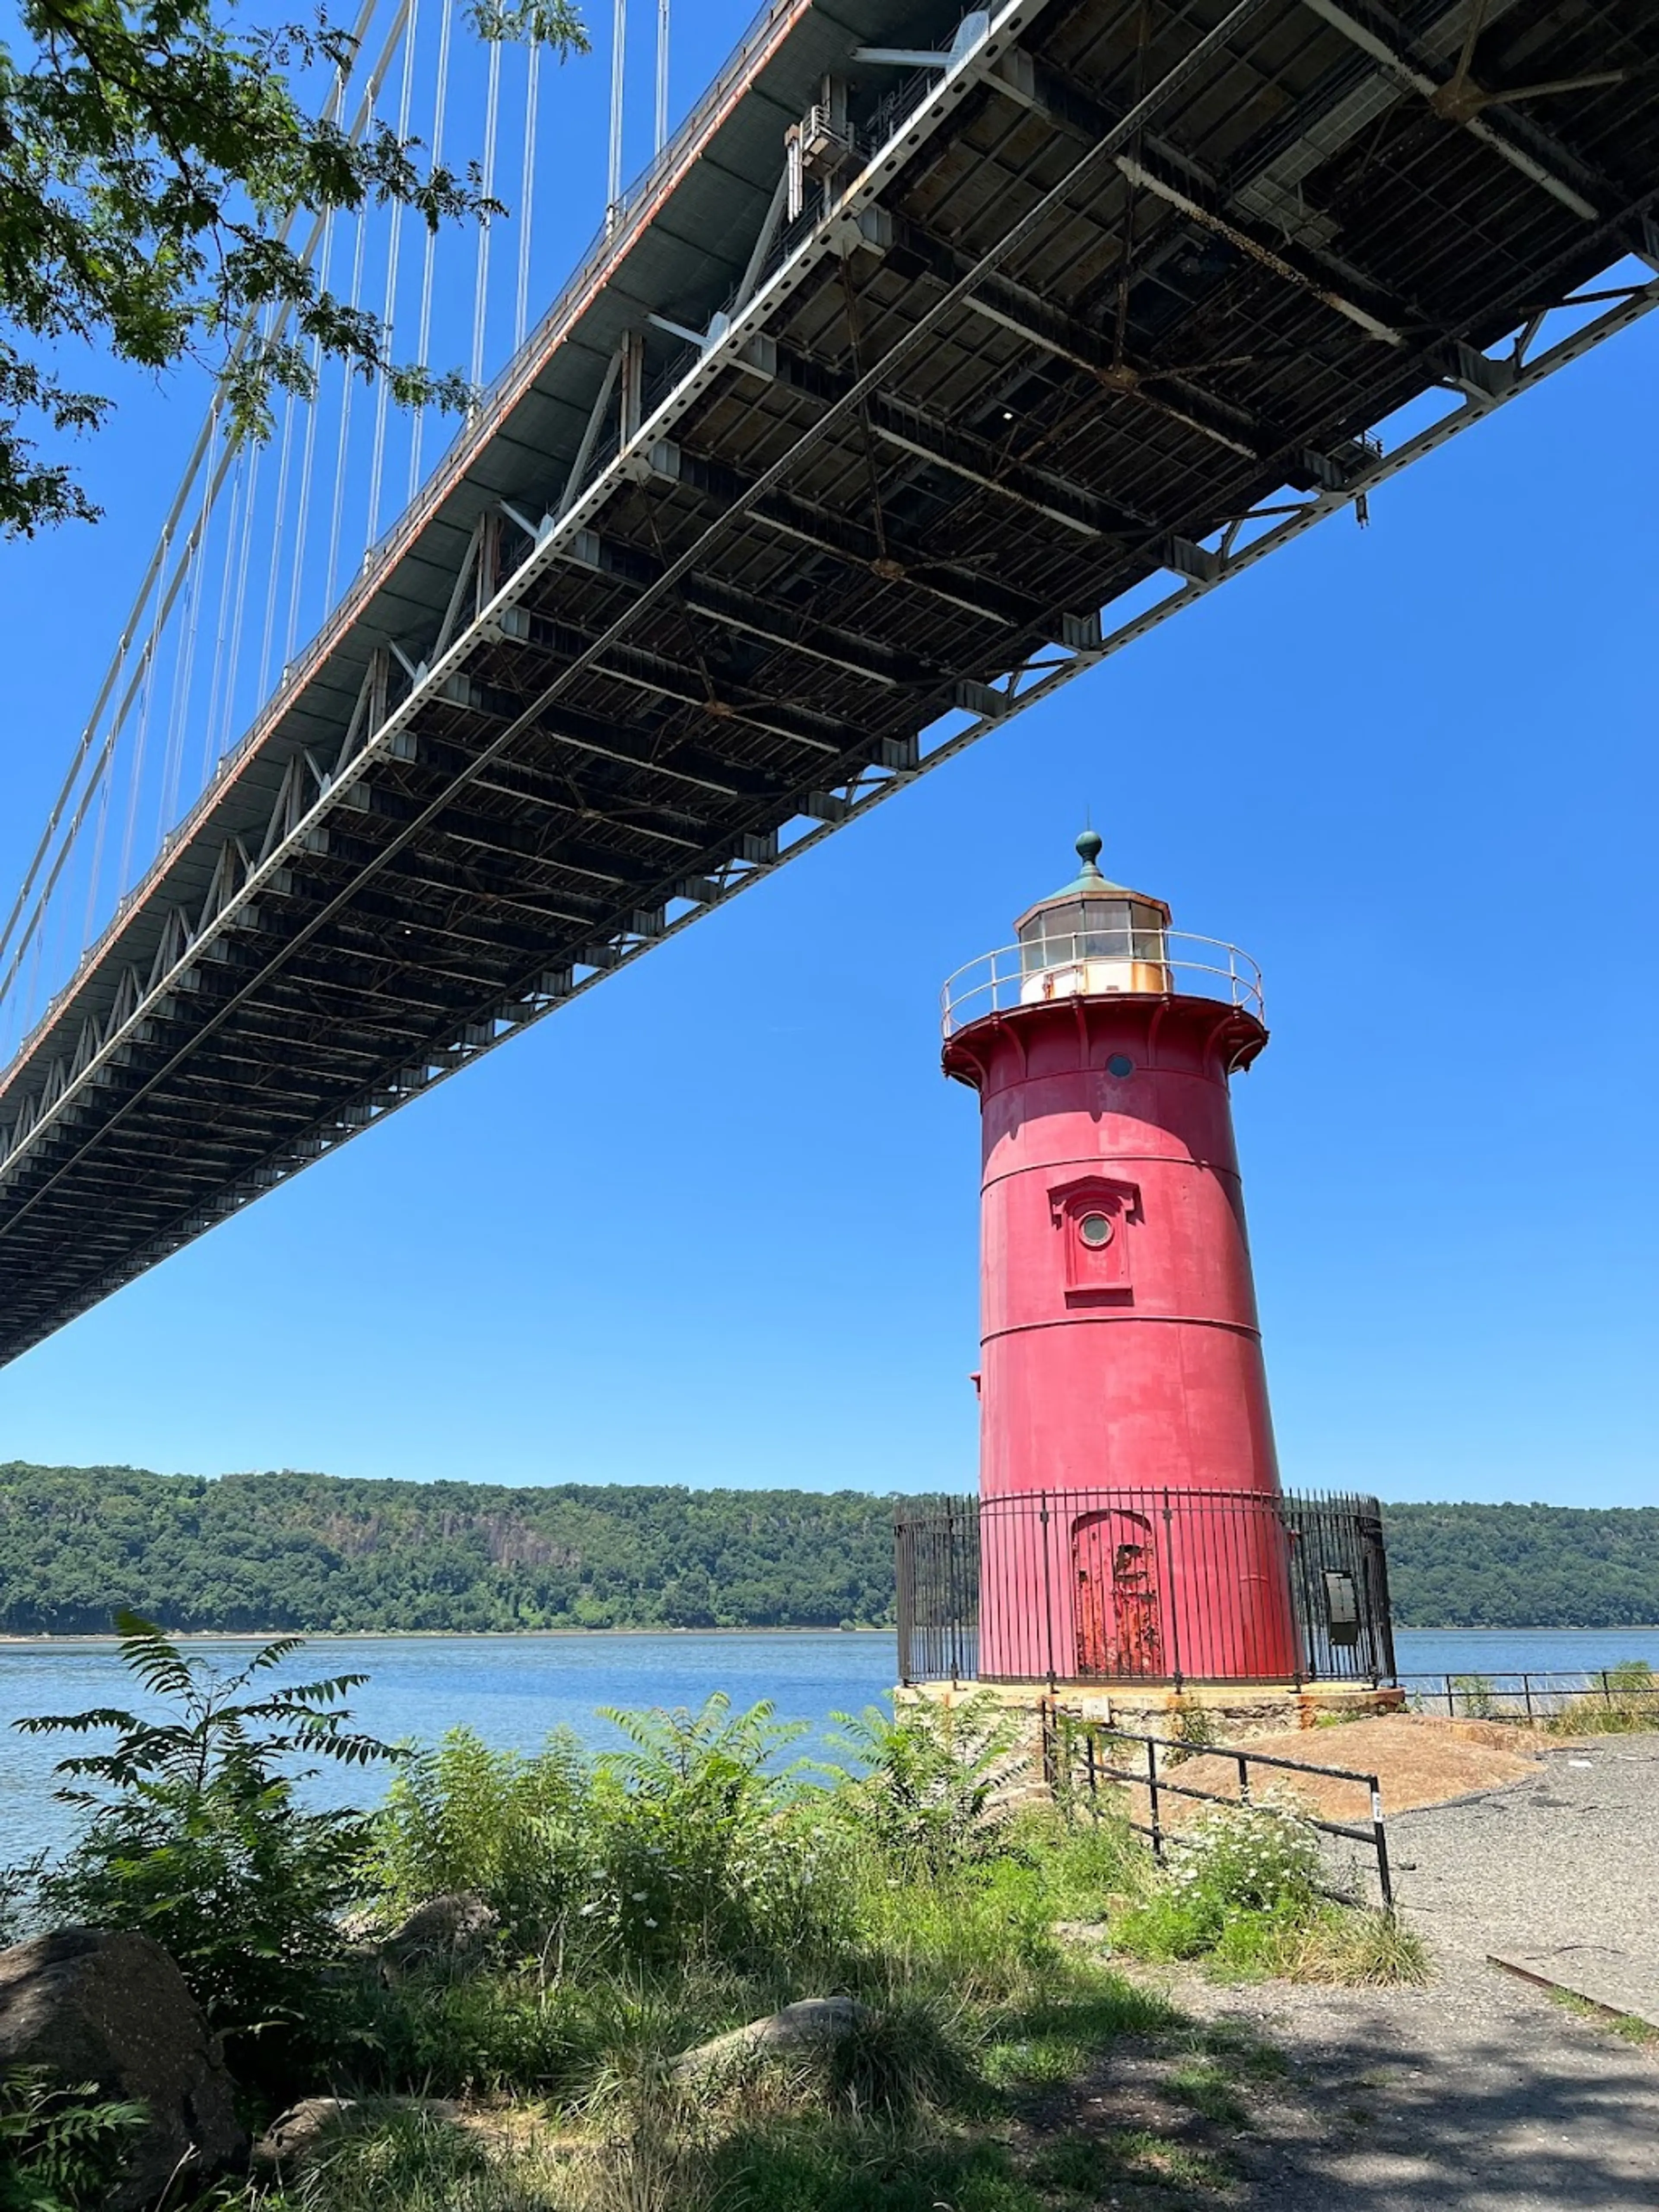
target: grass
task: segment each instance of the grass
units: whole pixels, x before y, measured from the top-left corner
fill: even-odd
[[[1577,2017],[1628,2044],[1643,2048],[1659,2049],[1659,2027],[1637,2015],[1619,2012],[1563,1989],[1551,1988],[1548,1992],[1553,2001]]]
[[[495,1752],[463,1731],[406,1765],[362,1844],[295,1814],[250,1705],[229,1730],[198,1666],[147,1630],[128,1661],[177,1682],[210,1778],[100,1816],[52,1895],[92,1901],[94,1925],[149,1926],[159,1885],[195,1946],[177,1954],[234,2027],[270,1984],[293,2023],[283,2059],[239,2077],[251,2112],[325,2090],[360,2106],[298,2171],[218,2189],[198,2212],[1065,2212],[1123,2188],[1125,2204],[1213,2194],[1227,2179],[1210,2138],[1237,2133],[1274,2062],[1249,2039],[1202,2034],[1163,1997],[1127,1978],[1114,1959],[1196,1960],[1212,1972],[1370,1982],[1420,1978],[1422,1947],[1391,1917],[1346,1911],[1322,1899],[1319,1839],[1300,1816],[1273,1804],[1203,1814],[1155,1862],[1113,1802],[1001,1811],[1015,1723],[994,1705],[847,1723],[863,1771],[808,1785],[780,1759],[790,1735],[767,1709],[617,1717],[629,1747],[597,1761],[557,1735],[536,1755]],[[353,1883],[371,1923],[389,1929],[410,1906],[473,1883],[495,1934],[469,1955],[381,1954],[344,1934],[335,1899]],[[823,2046],[748,2056],[718,2072],[690,2073],[678,2061],[697,2046],[809,1995],[847,1995],[863,2008],[854,2031]],[[1169,2126],[1114,2125],[1106,2055],[1125,2045],[1158,2076]],[[234,1871],[234,1911],[166,1888],[182,1834],[203,1866]],[[290,1893],[314,1902],[301,1942],[249,1963],[250,1942]],[[13,2127],[38,2169],[51,2151],[43,2121],[27,2109]],[[105,1778],[118,1790],[157,1731],[134,1718],[133,1756]],[[91,2212],[97,2198],[66,2187],[31,2212]],[[1103,1944],[1069,1944],[1054,1932],[1065,1922],[1103,1931]],[[281,1711],[321,1692],[301,1685]]]
[[[377,1992],[371,2033],[348,2084],[497,2100],[520,2112],[537,2100],[540,2118],[525,2136],[491,2140],[418,2115],[384,2116],[346,2135],[297,2185],[244,2191],[236,2212],[1078,2212],[1085,2205],[1200,2207],[1229,2188],[1225,2142],[1250,2126],[1254,2100],[1285,2068],[1273,2047],[1232,2027],[1201,2028],[1113,1963],[1054,1936],[1057,1921],[1102,1925],[1115,1956],[1195,1960],[1212,1973],[1372,1984],[1419,1981],[1427,1973],[1420,1941],[1391,1916],[1344,1910],[1316,1894],[1310,1836],[1280,1812],[1219,1819],[1158,1866],[1124,1821],[1033,1811],[999,1826],[991,1851],[939,1868],[853,1850],[839,1869],[849,1896],[793,1958],[690,1956],[618,1969],[555,1972],[542,1956],[462,1977],[419,1972]],[[866,2021],[826,2051],[751,2061],[688,2087],[672,2071],[674,2054],[811,1991],[851,1993],[868,2008]],[[1129,2048],[1152,2069],[1169,2128],[1111,2124],[1085,2096],[1115,2048]]]

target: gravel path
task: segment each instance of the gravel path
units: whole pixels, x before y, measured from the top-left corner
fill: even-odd
[[[1285,2081],[1256,2093],[1252,2129],[1226,2146],[1241,2183],[1231,2203],[1241,2212],[1653,2212],[1659,2204],[1659,2063],[1493,1968],[1449,1960],[1440,1980],[1425,1991],[1352,1991],[1278,1985],[1223,1988],[1184,1977],[1170,1995],[1199,2019],[1245,2029],[1275,2045],[1291,2063]]]
[[[1659,2212],[1659,2045],[1636,2046],[1486,1961],[1489,1951],[1558,1960],[1566,1978],[1585,1965],[1659,2008],[1659,1740],[1638,1735],[1549,1753],[1543,1773],[1481,1797],[1389,1818],[1402,1906],[1434,1948],[1438,1978],[1425,1990],[1331,1990],[1279,1984],[1219,1986],[1186,1971],[1164,1983],[1176,2004],[1213,2029],[1260,2038],[1283,2053],[1289,2069],[1277,2082],[1251,2083],[1252,2126],[1224,2146],[1239,2181],[1229,2203],[1239,2212]]]
[[[1549,1753],[1542,1775],[1471,1801],[1390,1817],[1388,1825],[1402,1905],[1443,1957],[1483,1960],[1491,1953],[1559,1961],[1564,1975],[1625,1994],[1632,2008],[1659,2019],[1659,1738],[1638,1735]]]

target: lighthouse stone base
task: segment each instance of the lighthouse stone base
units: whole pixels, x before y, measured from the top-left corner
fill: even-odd
[[[1139,1733],[1167,1735],[1174,1741],[1202,1735],[1224,1742],[1373,1717],[1403,1708],[1407,1693],[1397,1686],[1349,1682],[1266,1682],[1205,1684],[1059,1681],[1051,1691],[1046,1683],[1000,1683],[965,1680],[897,1686],[893,1693],[896,1712],[923,1705],[948,1707],[988,1698],[1014,1713],[1054,1713]]]

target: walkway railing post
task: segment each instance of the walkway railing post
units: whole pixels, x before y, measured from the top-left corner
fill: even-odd
[[[1386,1911],[1392,1911],[1394,1901],[1379,1779],[1374,1776],[1369,1778],[1372,1822],[1379,1882],[1382,1908]]]
[[[1149,1826],[1154,1855],[1161,1860],[1164,1855],[1162,1831],[1159,1809],[1159,1786],[1157,1758],[1158,1746],[1156,1740],[1149,1738],[1146,1744],[1148,1769]]]

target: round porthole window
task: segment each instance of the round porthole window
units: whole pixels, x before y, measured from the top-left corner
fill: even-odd
[[[1110,1056],[1106,1064],[1109,1073],[1117,1079],[1127,1078],[1133,1073],[1133,1062],[1127,1055],[1116,1054]]]
[[[1085,1244],[1094,1249],[1103,1248],[1110,1241],[1113,1232],[1113,1224],[1109,1216],[1099,1212],[1091,1212],[1082,1217],[1079,1224],[1079,1234]]]

